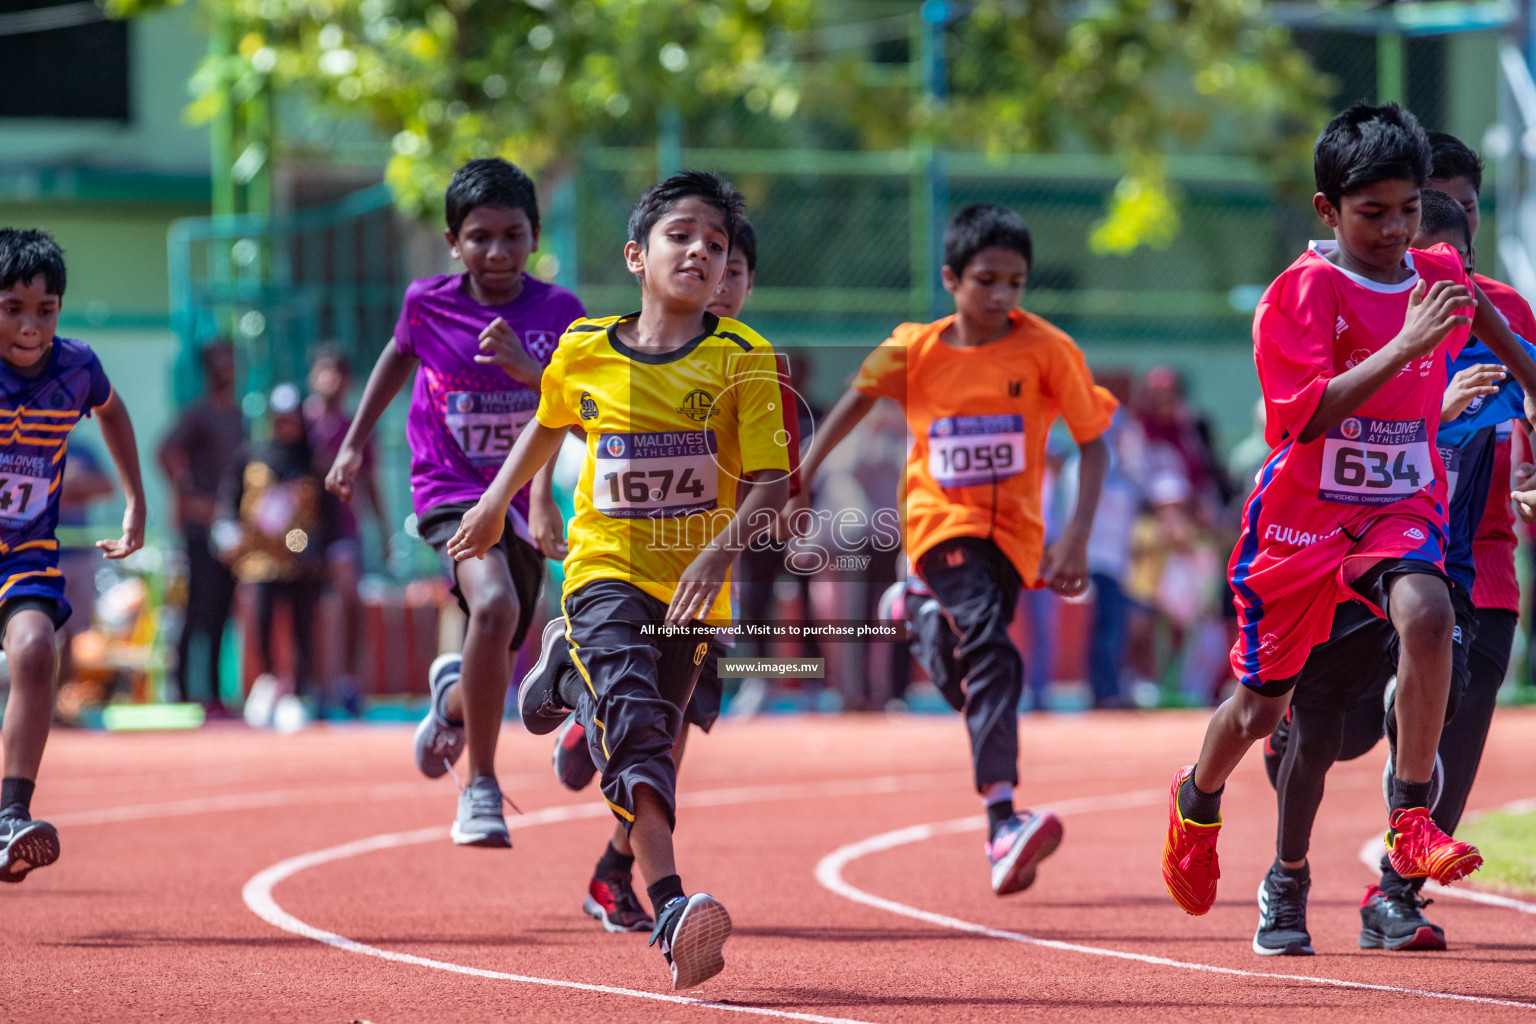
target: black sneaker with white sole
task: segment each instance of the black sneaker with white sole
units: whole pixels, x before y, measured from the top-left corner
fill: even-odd
[[[589,891],[583,905],[584,912],[600,922],[607,932],[614,933],[651,931],[656,924],[645,911],[635,893],[631,873],[626,870],[607,875],[593,877],[589,883]]]
[[[518,706],[523,725],[531,734],[542,735],[555,731],[562,725],[573,708],[563,703],[559,690],[560,676],[570,663],[569,644],[565,636],[565,623],[563,618],[556,618],[547,623],[542,633],[539,659],[518,684]]]
[[[58,832],[51,824],[22,817],[0,816],[0,883],[20,883],[31,870],[50,865],[58,859],[60,848]]]
[[[723,945],[731,934],[732,924],[729,914],[720,902],[707,893],[696,893],[691,896],[674,898],[663,907],[648,944],[654,946],[658,943],[671,971],[674,990],[690,989],[724,970]]]
[[[1410,886],[1389,890],[1374,884],[1368,888],[1360,908],[1362,926],[1359,948],[1398,951],[1443,950],[1447,948],[1443,929],[1427,920],[1421,911],[1432,901],[1423,898]]]
[[[1252,945],[1254,953],[1265,956],[1294,956],[1313,955],[1314,951],[1306,923],[1306,904],[1311,881],[1302,881],[1284,873],[1275,864],[1267,873],[1258,890],[1258,901],[1261,917]]]

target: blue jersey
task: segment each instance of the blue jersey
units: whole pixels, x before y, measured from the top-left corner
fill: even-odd
[[[54,535],[57,528],[68,433],[80,420],[111,399],[112,390],[97,356],[85,343],[55,337],[44,372],[29,377],[0,361],[0,602],[26,596],[53,598],[60,606],[59,622],[68,615],[68,603],[62,599],[62,577],[57,567],[59,547]]]
[[[1512,376],[1506,376],[1495,395],[1476,397],[1459,417],[1440,426],[1437,441],[1446,470],[1449,499],[1447,546],[1445,563],[1447,574],[1470,593],[1476,577],[1472,543],[1484,513],[1492,482],[1496,435],[1502,426],[1523,416],[1524,391]],[[1473,365],[1501,362],[1481,341],[1473,337],[1456,358],[1447,360],[1448,378]],[[1536,359],[1536,346],[1520,339],[1529,354]]]

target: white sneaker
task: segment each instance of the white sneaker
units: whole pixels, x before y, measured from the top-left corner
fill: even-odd
[[[309,725],[310,717],[301,699],[293,694],[284,694],[276,702],[272,716],[272,725],[275,730],[281,733],[289,734],[301,731]]]
[[[279,683],[278,679],[270,673],[263,673],[254,680],[244,705],[243,714],[246,723],[253,728],[266,728],[272,724],[274,709],[278,699]]]

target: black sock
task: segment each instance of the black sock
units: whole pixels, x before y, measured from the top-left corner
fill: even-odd
[[[999,828],[1014,814],[1014,806],[1011,798],[992,803],[986,805],[989,827],[989,839],[995,838]]]
[[[1424,879],[1407,879],[1394,869],[1388,856],[1383,855],[1380,862],[1381,876],[1379,887],[1383,892],[1394,895],[1416,894]]]
[[[627,874],[631,871],[634,861],[633,855],[624,855],[618,852],[610,841],[595,868],[595,876],[600,878],[622,873]]]
[[[653,906],[654,914],[657,920],[661,918],[662,909],[673,899],[684,897],[685,893],[678,875],[674,874],[662,878],[647,887],[647,894]]]
[[[1185,819],[1198,824],[1217,824],[1220,820],[1220,804],[1221,796],[1224,791],[1224,785],[1213,793],[1206,793],[1198,788],[1194,782],[1194,774],[1192,771],[1180,788],[1177,801],[1180,813]]]
[[[30,818],[30,804],[35,788],[34,781],[18,777],[5,777],[0,784],[0,814],[13,817]]]
[[[1403,780],[1393,775],[1391,811],[1413,808],[1427,808],[1432,782],[1412,783]]]
[[[1278,859],[1274,862],[1273,870],[1304,885],[1308,884],[1310,880],[1310,863],[1304,863],[1299,867],[1295,868],[1285,867]]]
[[[578,705],[581,693],[585,690],[585,683],[579,672],[568,659],[558,671],[556,686],[556,695],[563,704],[575,710]]]

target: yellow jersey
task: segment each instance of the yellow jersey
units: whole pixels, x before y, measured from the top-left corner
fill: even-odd
[[[569,525],[563,597],[598,578],[623,580],[664,602],[671,602],[682,572],[735,515],[738,484],[757,471],[790,469],[789,444],[777,365],[771,345],[739,321],[706,315],[703,333],[675,351],[657,354],[635,350],[616,337],[615,326],[639,314],[577,321],[566,330],[543,377],[536,420],[547,428],[581,427],[587,434],[587,451],[574,498],[575,514]],[[730,620],[729,587],[722,589],[707,617],[715,621]]]

